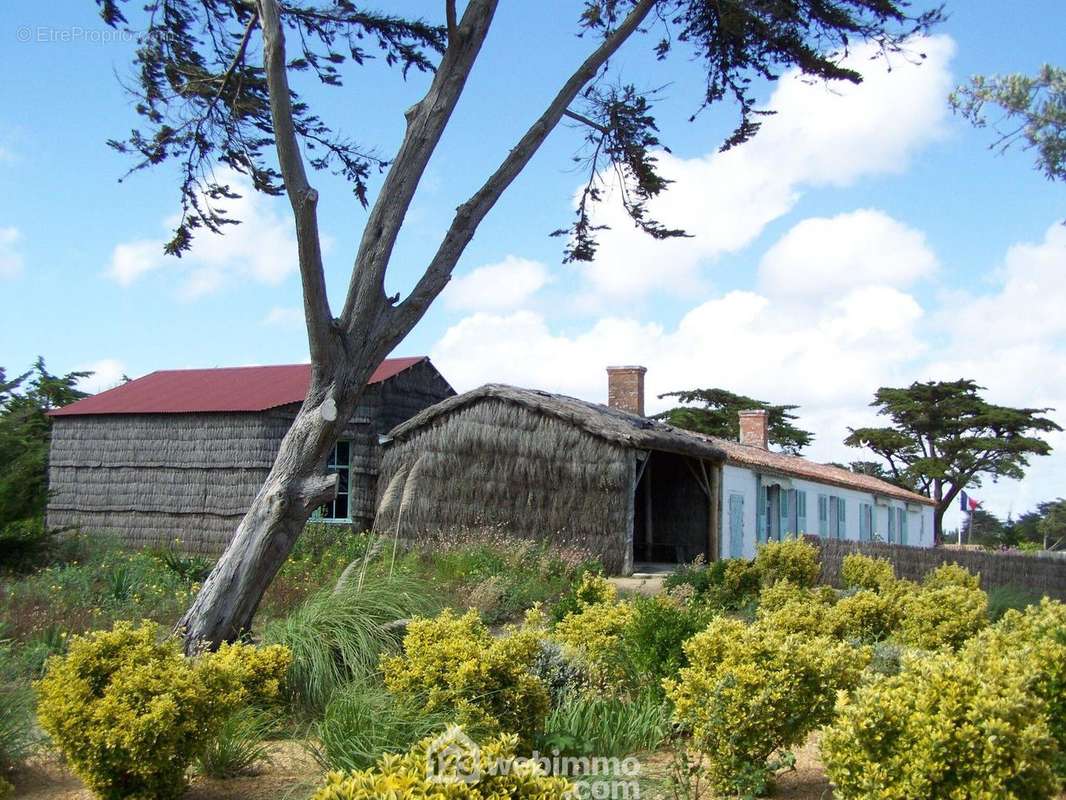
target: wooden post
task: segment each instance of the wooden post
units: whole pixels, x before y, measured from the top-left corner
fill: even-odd
[[[710,466],[710,488],[709,511],[710,515],[709,530],[709,549],[708,562],[719,560],[721,553],[720,541],[721,537],[721,466],[713,463]]]
[[[652,557],[653,533],[653,514],[651,490],[651,486],[652,472],[650,462],[652,456],[650,452],[649,453],[647,464],[643,474],[644,486],[644,507],[643,509],[645,517],[645,548],[646,557],[650,560]]]

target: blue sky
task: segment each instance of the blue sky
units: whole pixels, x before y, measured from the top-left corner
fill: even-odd
[[[453,284],[397,354],[429,354],[459,390],[496,379],[603,400],[607,362],[646,363],[650,394],[695,386],[722,386],[778,402],[800,402],[802,421],[818,435],[812,457],[843,460],[860,456],[839,444],[847,426],[872,422],[866,405],[877,387],[931,378],[975,377],[1000,402],[1066,410],[1063,269],[1066,265],[1066,188],[1043,180],[1024,151],[998,157],[987,150],[991,134],[971,129],[947,110],[946,93],[973,72],[1034,71],[1043,61],[1062,61],[1066,6],[1059,0],[1016,3],[1006,23],[1001,1],[955,0],[934,39],[914,45],[928,56],[922,64],[860,60],[864,86],[824,88],[787,79],[761,90],[764,102],[779,111],[756,140],[725,158],[713,154],[736,117],[728,103],[687,123],[700,95],[699,66],[680,54],[665,66],[650,58],[648,41],[633,41],[615,62],[622,75],[642,86],[666,86],[656,112],[666,145],[663,167],[676,182],[658,213],[697,235],[661,246],[637,237],[609,207],[600,219],[613,224],[593,267],[561,264],[561,241],[546,234],[570,221],[573,194],[582,178],[569,167],[581,131],[560,127],[490,216],[460,264]],[[94,390],[155,369],[305,361],[289,209],[284,201],[248,196],[233,208],[246,222],[222,239],[204,235],[186,259],[164,259],[158,252],[178,203],[173,176],[166,168],[118,181],[129,164],[103,144],[137,124],[118,78],[128,74],[132,44],[103,26],[89,1],[42,4],[13,0],[0,8],[0,67],[5,77],[0,117],[0,291],[5,296],[0,363],[13,372],[42,353],[55,371],[95,367]],[[503,3],[480,62],[416,199],[389,278],[394,291],[409,288],[458,203],[477,186],[584,53],[589,43],[573,36],[577,4]],[[428,79],[372,67],[350,73],[343,90],[300,86],[331,122],[388,156],[402,132],[402,111],[418,98]],[[338,179],[317,175],[331,295],[339,306],[365,214]],[[1020,512],[1042,499],[1061,495],[1066,439],[1055,437],[1058,454],[1034,464],[1029,479],[972,491],[998,513]],[[442,4],[409,2],[391,5],[435,19]]]

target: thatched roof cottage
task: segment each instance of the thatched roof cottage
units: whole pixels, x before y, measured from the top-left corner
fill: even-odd
[[[205,552],[221,552],[261,485],[310,385],[310,365],[275,366],[158,371],[52,412],[53,426],[49,468],[50,494],[47,521],[50,527],[76,526],[84,530],[112,533],[130,545],[164,545],[180,539],[184,548]],[[381,453],[379,438],[395,426],[455,393],[426,357],[387,359],[377,369],[326,466],[339,474],[337,499],[315,513],[317,518],[366,530],[372,521]]]
[[[682,430],[644,416],[644,367],[609,367],[608,406],[546,392],[492,383],[440,402],[404,422],[389,434],[382,462],[375,530],[409,540],[488,528],[504,530],[514,536],[552,540],[584,548],[600,558],[610,572],[628,574],[640,563],[678,563],[696,558],[752,557],[757,543],[797,532],[844,539],[880,539],[918,546],[932,545],[932,500],[870,476],[769,450],[765,411],[742,412],[740,443]]]

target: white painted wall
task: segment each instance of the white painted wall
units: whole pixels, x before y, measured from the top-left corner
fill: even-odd
[[[866,503],[874,505],[873,538],[887,541],[889,509],[904,508],[908,522],[908,546],[932,547],[933,507],[922,504],[908,504],[903,501],[879,496],[877,500],[874,494],[796,478],[788,478],[786,482],[789,488],[806,493],[806,529],[798,533],[819,534],[818,507],[818,495],[844,498],[845,505],[845,538],[859,541],[860,505]],[[721,558],[730,558],[730,495],[743,496],[743,558],[754,558],[756,545],[757,503],[756,491],[757,472],[747,467],[725,464],[722,473],[722,518],[720,528]],[[766,475],[763,482],[774,482],[774,476]]]

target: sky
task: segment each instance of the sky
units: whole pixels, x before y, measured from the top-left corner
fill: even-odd
[[[1043,62],[1062,63],[1066,5],[1062,0],[1019,0],[1006,20],[1000,0],[953,0],[944,25],[886,61],[858,45],[848,57],[865,77],[860,86],[812,83],[787,73],[778,82],[756,85],[761,107],[775,111],[752,142],[723,154],[717,148],[736,123],[736,108],[725,102],[689,121],[701,98],[700,66],[682,50],[662,64],[649,54],[657,36],[633,39],[612,62],[619,75],[642,88],[660,88],[655,111],[665,146],[658,163],[674,184],[651,208],[656,218],[692,236],[658,243],[635,231],[619,210],[615,192],[596,214],[608,226],[594,264],[563,264],[563,241],[548,234],[569,224],[582,174],[573,167],[583,134],[574,123],[561,125],[484,222],[449,286],[395,355],[428,355],[459,392],[495,380],[605,401],[607,364],[645,364],[650,412],[669,407],[662,392],[713,385],[776,403],[798,403],[799,424],[817,436],[806,454],[819,461],[851,461],[869,456],[842,444],[848,428],[878,423],[870,402],[877,387],[972,377],[994,403],[1044,408],[1066,428],[1066,186],[1047,182],[1034,168],[1032,153],[989,151],[993,136],[951,114],[946,95],[974,73],[1034,72]],[[166,166],[125,176],[132,163],[105,145],[138,124],[122,81],[130,76],[134,39],[104,26],[89,0],[6,0],[0,17],[0,293],[4,297],[0,363],[11,375],[44,355],[51,371],[94,370],[84,388],[95,392],[157,369],[299,362],[308,359],[288,202],[244,191],[226,210],[243,221],[221,237],[203,233],[181,260],[161,255],[179,204],[174,170]],[[459,204],[482,182],[585,54],[591,43],[575,36],[579,2],[503,3],[456,113],[419,187],[389,273],[389,290],[403,293],[412,286]],[[296,85],[327,121],[388,158],[403,135],[403,112],[425,92],[428,76],[399,74],[376,62],[346,72],[342,89]],[[338,177],[316,174],[329,289],[335,310],[341,303],[366,214]],[[1018,515],[1042,500],[1066,495],[1066,434],[1053,434],[1054,455],[1033,460],[1026,477],[970,490],[993,513]],[[390,10],[439,21],[443,3],[389,2]]]

